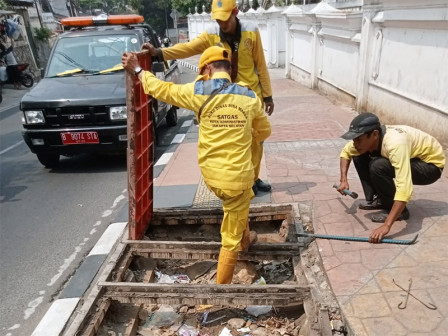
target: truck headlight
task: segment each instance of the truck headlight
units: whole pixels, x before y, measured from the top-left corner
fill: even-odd
[[[25,111],[24,114],[25,118],[24,120],[26,124],[44,124],[45,122],[43,111],[42,111],[36,110],[38,111]]]
[[[127,107],[125,106],[115,106],[109,108],[109,115],[111,120],[120,120],[127,119]]]

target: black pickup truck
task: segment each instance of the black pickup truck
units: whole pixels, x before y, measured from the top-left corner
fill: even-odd
[[[23,97],[20,103],[23,125],[23,137],[32,152],[36,154],[39,161],[47,168],[55,167],[59,161],[60,155],[71,155],[89,152],[114,152],[125,151],[127,145],[126,114],[126,96],[125,73],[120,63],[123,52],[140,51],[142,43],[149,42],[158,47],[160,43],[152,28],[143,22],[143,17],[135,15],[115,15],[117,16],[87,17],[68,18],[67,23],[69,30],[59,35],[52,49],[43,78],[34,88]],[[177,124],[177,107],[153,99],[152,111],[155,122],[153,131],[165,119],[169,127]],[[176,83],[180,82],[178,66],[176,62],[162,65],[163,72],[157,72],[157,77]],[[153,63],[159,60],[153,59]]]

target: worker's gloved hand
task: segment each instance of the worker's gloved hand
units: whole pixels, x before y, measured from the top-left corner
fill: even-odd
[[[157,56],[157,48],[154,47],[151,43],[147,42],[142,45],[141,50],[145,50],[149,51],[150,55],[153,56]]]

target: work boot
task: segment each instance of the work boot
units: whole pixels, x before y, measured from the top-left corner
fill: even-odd
[[[257,179],[254,183],[254,184],[258,190],[265,192],[269,192],[271,189],[271,185],[268,183],[264,182],[260,179]]]
[[[372,201],[368,201],[366,200],[361,202],[358,206],[359,209],[366,210],[374,210],[383,209],[383,206],[380,199],[377,197],[375,197]]]
[[[384,223],[389,214],[390,213],[381,213],[377,214],[373,214],[371,217],[371,221],[377,223]],[[410,214],[407,208],[405,208],[402,212],[397,218],[396,221],[406,220],[409,219],[410,215]]]
[[[244,231],[240,246],[240,250],[244,252],[248,252],[247,251],[251,245],[255,243],[257,240],[258,239],[257,234],[255,231],[249,231],[249,228],[245,228],[247,229]]]
[[[258,190],[256,183],[254,183],[252,187],[252,189],[255,196],[256,194],[257,196]]]
[[[217,269],[216,282],[218,284],[231,284],[233,276],[234,269],[238,259],[238,253],[240,252],[229,251],[225,249],[221,248],[220,250]]]

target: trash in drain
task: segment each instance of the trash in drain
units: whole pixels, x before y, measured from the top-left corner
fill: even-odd
[[[167,305],[140,305],[124,304],[113,301],[96,335],[102,336],[119,335],[120,332],[125,334],[131,327],[135,329],[133,335],[150,336],[198,336],[251,335],[263,336],[278,335],[300,335],[300,330],[305,324],[306,316],[302,305],[294,305],[277,307],[271,306],[230,307],[209,305],[205,306],[199,306],[179,305],[175,306]],[[116,316],[120,316],[119,321]]]
[[[124,278],[128,282],[139,282],[167,284],[186,284],[190,283],[197,284],[211,284],[216,283],[216,272],[217,262],[213,260],[199,260],[201,261],[187,260],[155,259],[136,256],[132,262]],[[294,282],[294,269],[291,258],[287,258],[284,260],[269,260],[255,261],[239,260],[236,265],[232,282],[234,284],[285,284]]]

